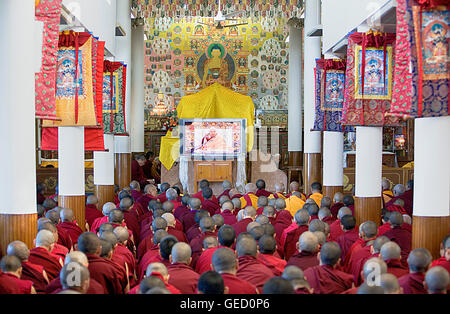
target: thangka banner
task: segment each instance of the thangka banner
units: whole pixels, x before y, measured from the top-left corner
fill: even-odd
[[[450,9],[448,0],[399,0],[397,8],[397,39],[398,45],[396,52],[399,56],[394,69],[395,74],[392,104],[390,111],[392,115],[403,116],[414,118],[421,117],[446,116],[450,114],[450,99],[449,95],[450,73]]]
[[[43,127],[82,126],[88,126],[93,127],[97,126],[93,93],[93,86],[92,79],[93,75],[92,68],[92,49],[93,39],[92,35],[86,32],[78,33],[70,31],[61,33],[59,37],[59,46],[57,60],[56,85],[56,116],[61,120],[57,121],[43,121]]]
[[[36,20],[43,22],[42,60],[40,71],[35,76],[35,96],[36,118],[47,119],[52,120],[57,119],[55,103],[55,97],[56,93],[55,89],[57,61],[58,49],[59,27],[61,7],[62,0],[55,0],[53,1],[44,1],[36,2],[35,11]]]
[[[102,112],[103,112],[103,130],[105,134],[116,134],[114,135],[126,134],[125,109],[126,74],[126,66],[121,62],[111,62],[106,59],[104,62],[103,77]]]
[[[102,112],[102,99],[103,77],[103,68],[104,50],[105,42],[99,41],[94,36],[92,39],[92,78],[93,94],[92,96],[94,100],[97,126],[93,127],[85,127],[84,133],[85,141],[85,151],[104,151],[104,146]],[[42,129],[42,133],[41,150],[58,150],[58,128],[54,127],[47,127]]]
[[[367,33],[354,33],[349,36],[348,41],[346,78],[345,93],[342,120],[342,125],[357,126],[397,126],[401,125],[398,118],[384,115],[390,111],[392,92],[393,64],[395,41],[395,34],[379,33],[369,32]]]
[[[343,128],[340,121],[341,120],[344,100],[345,79],[346,61],[338,59],[316,59],[315,78],[315,120],[313,130],[316,131],[326,131],[343,132]]]

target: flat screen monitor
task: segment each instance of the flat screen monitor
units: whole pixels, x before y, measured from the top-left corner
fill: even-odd
[[[180,141],[180,153],[184,156],[190,156],[196,159],[210,159],[221,160],[234,158],[246,152],[246,119],[179,119]]]

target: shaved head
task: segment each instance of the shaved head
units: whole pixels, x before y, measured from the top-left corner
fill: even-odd
[[[44,204],[42,204],[44,208],[48,211],[49,210],[51,210],[57,206],[57,201],[56,203],[53,199],[49,198],[46,198],[43,203]]]
[[[51,223],[53,223],[55,225],[59,224],[60,220],[59,211],[55,209],[53,209],[49,211],[45,214],[45,217],[49,219]]]
[[[448,271],[444,268],[440,266],[435,266],[427,271],[425,278],[426,285],[429,292],[430,293],[445,293],[449,285],[450,281],[449,275]]]
[[[339,209],[337,216],[339,220],[344,216],[347,215],[352,215],[352,212],[350,208],[347,207],[343,207]]]
[[[291,283],[287,280],[281,277],[273,277],[266,281],[266,282],[263,287],[263,294],[294,294],[294,289]]]
[[[232,185],[230,181],[228,180],[224,180],[222,184],[222,186],[224,190],[231,189],[232,187]]]
[[[393,212],[392,211],[389,217],[389,222],[390,222],[392,226],[396,226],[398,227],[402,225],[403,223],[403,217],[401,213],[396,211]]]
[[[327,238],[327,237],[324,232],[318,231],[314,231],[313,233],[318,239],[319,244],[322,245],[326,242]]]
[[[220,196],[219,200],[219,204],[222,208],[222,206],[225,202],[230,201],[230,199],[228,195],[223,195],[221,196]]]
[[[382,246],[380,251],[380,255],[384,261],[386,261],[392,259],[400,259],[401,257],[401,250],[400,246],[396,243],[392,241],[386,243]]]
[[[133,204],[133,198],[130,196],[126,196],[120,200],[120,206],[119,206],[121,210],[129,210]]]
[[[167,222],[164,218],[160,217],[155,217],[152,223],[152,228],[154,233],[155,232],[158,230],[166,230],[166,229],[168,226]]]
[[[334,266],[339,260],[341,256],[341,250],[338,243],[334,242],[326,242],[322,247],[320,253],[320,258],[321,264],[325,265]]]
[[[410,272],[419,273],[423,273],[427,271],[432,261],[432,257],[430,253],[427,249],[423,248],[418,248],[411,251],[408,257],[407,262],[409,266]]]
[[[102,208],[102,212],[104,216],[109,216],[110,211],[116,208],[116,205],[115,204],[111,202],[108,202],[104,204]]]
[[[302,209],[300,210],[299,210],[295,213],[294,218],[298,226],[307,225],[308,225],[310,218],[310,216],[307,210]]]
[[[55,239],[53,233],[47,230],[42,230],[38,232],[36,236],[36,247],[44,247],[48,249],[54,242],[55,244]]]
[[[263,215],[260,215],[256,217],[255,222],[257,222],[261,225],[267,224],[271,222],[270,221],[267,216]]]
[[[245,206],[244,212],[245,213],[243,213],[245,217],[248,217],[254,219],[256,216],[256,210],[255,208],[251,206],[247,206],[246,208]]]
[[[299,187],[300,187],[299,183],[296,181],[292,181],[294,182],[291,182],[289,188],[292,194],[295,191],[299,191]]]
[[[100,225],[98,232],[100,235],[105,232],[113,232],[114,228],[114,226],[110,223],[104,223]]]
[[[390,189],[391,183],[390,185],[390,181],[385,178],[383,178],[382,181],[382,188],[383,190],[387,190]]]
[[[205,216],[200,219],[199,226],[202,232],[210,232],[214,231],[215,227],[215,223],[213,218],[209,216]]]
[[[96,234],[91,232],[84,232],[79,236],[78,241],[78,250],[86,254],[96,254],[98,249],[100,246],[100,240]]]
[[[360,228],[361,233],[366,240],[369,239],[373,238],[377,235],[378,231],[378,228],[375,222],[371,221],[367,221],[363,223]]]
[[[313,232],[318,231],[324,232],[325,234],[325,227],[324,225],[325,223],[318,219],[315,219],[311,221],[309,225],[309,231]]]
[[[60,211],[60,218],[62,222],[71,222],[73,221],[75,217],[74,216],[73,210],[68,208],[65,208]]]
[[[321,208],[324,207],[330,208],[332,204],[332,201],[330,197],[326,196],[324,196],[321,201],[320,206]]]
[[[176,262],[180,263],[189,264],[190,262],[191,257],[192,253],[191,247],[187,243],[181,242],[177,242],[172,248],[171,253],[172,259],[172,263],[176,263]]]
[[[228,248],[219,248],[213,253],[212,260],[212,264],[214,268],[214,270],[220,273],[233,271],[237,266],[237,262],[235,253],[230,249]]]
[[[248,255],[256,257],[257,253],[257,245],[256,241],[252,238],[243,237],[238,240],[236,247],[236,251],[239,257],[243,256]]]
[[[227,210],[228,210],[232,211],[234,208],[233,202],[228,200],[224,202],[221,207],[222,211]]]
[[[234,243],[235,239],[235,232],[233,227],[229,225],[223,225],[219,230],[217,236],[218,236],[218,240],[220,244],[227,247],[231,247]]]
[[[82,252],[80,251],[72,251],[67,254],[65,258],[64,263],[66,265],[72,262],[75,262],[80,264],[86,267],[88,267],[89,264],[87,256]]]
[[[0,268],[2,272],[6,273],[15,272],[21,268],[22,266],[20,259],[17,257],[12,255],[8,255],[3,257],[0,262]]]
[[[203,248],[206,249],[216,247],[220,246],[219,245],[219,243],[216,237],[210,236],[206,237],[205,237],[203,241]]]
[[[318,216],[321,221],[322,220],[327,217],[331,217],[332,215],[331,211],[330,211],[329,207],[323,207],[319,209]]]
[[[275,203],[275,207],[277,211],[280,211],[285,209],[286,207],[286,203],[284,199],[279,198],[277,199],[276,199]]]
[[[120,224],[123,222],[124,218],[124,214],[121,210],[117,209],[113,209],[109,214],[109,222],[111,223]]]
[[[174,227],[176,223],[176,221],[174,215],[170,213],[165,213],[160,217],[166,220],[168,226]]]
[[[335,203],[341,203],[343,202],[344,194],[342,192],[339,192],[335,193],[335,194],[333,198]]]
[[[281,193],[285,191],[285,185],[282,183],[278,183],[275,185],[275,189],[276,193]]]
[[[319,209],[319,208],[316,203],[311,203],[307,208],[308,211],[311,216],[314,215],[318,215]]]
[[[303,271],[298,267],[294,265],[288,265],[284,270],[281,276],[283,278],[290,281],[290,282],[294,289],[301,288],[308,288],[309,290],[310,286],[306,279],[305,279]]]
[[[157,276],[148,276],[143,279],[139,285],[139,291],[141,294],[145,294],[150,290],[154,288],[161,288],[166,289],[166,286],[162,279]]]
[[[168,236],[169,235],[167,231],[165,230],[158,230],[154,232],[153,239],[153,243],[156,245],[160,243],[162,239]]]
[[[273,254],[276,250],[276,240],[272,236],[266,235],[262,235],[264,236],[260,237],[258,242],[259,248],[259,252],[262,254]]]
[[[399,282],[396,276],[390,273],[386,273],[381,275],[380,279],[380,283],[382,288],[384,292],[384,294],[400,294],[402,290],[401,289]]]
[[[97,205],[98,203],[98,198],[94,195],[89,195],[86,200],[86,204],[89,205]]]
[[[388,237],[384,236],[379,236],[381,237],[376,238],[374,242],[373,243],[373,247],[374,253],[379,253],[381,249],[381,248],[385,243],[390,242],[390,239]]]
[[[130,189],[133,190],[140,190],[140,185],[138,181],[134,180],[130,182]]]
[[[382,287],[374,285],[369,285],[366,283],[364,283],[358,288],[357,293],[358,294],[384,294],[384,291]]]
[[[261,224],[257,222],[253,221],[254,222],[250,222],[247,226],[246,231],[249,232],[255,227],[260,226],[261,226]]]
[[[383,274],[387,273],[387,269],[388,269],[387,265],[382,259],[375,257],[369,259],[364,263],[363,268],[363,273],[362,275],[366,282],[368,279],[372,279],[374,278],[369,278],[369,276],[373,276],[375,270],[377,274]]]
[[[257,186],[253,183],[249,183],[245,185],[245,192],[248,193],[256,193],[257,191]]]
[[[241,209],[241,203],[240,198],[235,198],[231,199],[231,201],[233,204],[235,210],[238,209],[238,210]]]
[[[27,246],[24,242],[20,241],[14,241],[10,243],[9,244],[7,248],[7,255],[12,255],[18,257],[21,262],[24,261],[28,260],[29,254],[30,256],[30,252]]]
[[[256,185],[257,189],[261,190],[266,188],[266,184],[264,180],[263,179],[259,179],[256,181]]]
[[[190,198],[189,201],[189,206],[191,209],[192,210],[197,210],[201,208],[201,200],[197,198]]]
[[[259,207],[263,207],[268,205],[268,198],[265,196],[260,196],[258,197],[257,206]]]
[[[265,206],[263,210],[263,214],[268,217],[274,217],[275,215],[275,208],[273,206],[269,205],[267,206]]]
[[[314,233],[309,231],[305,231],[300,235],[299,240],[299,251],[311,252],[312,253],[317,252],[317,251],[319,247],[319,241],[317,237]]]
[[[256,241],[260,241],[261,237],[263,237],[265,234],[265,228],[262,226],[258,224],[258,225],[253,227],[249,232]]]
[[[149,265],[146,270],[146,276],[150,276],[151,274],[155,272],[160,274],[164,277],[167,277],[168,273],[167,267],[162,263],[156,262],[154,262]]]
[[[120,227],[116,227],[113,232],[116,236],[119,243],[124,244],[129,238],[129,234],[128,229],[127,229],[123,227],[119,226]]]
[[[398,184],[394,186],[393,191],[394,197],[402,195],[406,190],[405,186],[402,184]]]

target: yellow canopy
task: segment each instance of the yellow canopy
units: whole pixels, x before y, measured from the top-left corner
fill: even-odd
[[[177,114],[179,119],[188,119],[201,118],[205,119],[220,118],[247,118],[247,151],[251,151],[253,147],[254,133],[254,104],[251,97],[237,93],[217,83],[215,83],[197,93],[183,97],[177,107]],[[179,156],[179,142],[170,141],[170,148],[166,144],[171,136],[168,132],[165,138],[162,138],[160,152],[160,159],[162,164],[169,170],[173,163]]]

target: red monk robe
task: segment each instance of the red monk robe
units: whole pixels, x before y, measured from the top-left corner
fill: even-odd
[[[128,229],[129,230],[131,230],[133,234],[133,238],[135,243],[139,243],[140,235],[140,227],[138,219],[136,213],[130,210],[123,210],[124,218],[124,222],[125,222]]]
[[[194,271],[191,267],[185,264],[181,263],[172,263],[168,268],[168,272],[170,276],[169,279],[169,283],[178,289],[183,294],[195,294],[197,289],[197,285],[200,275]]]
[[[297,252],[296,254],[292,255],[290,259],[288,261],[286,266],[294,265],[300,268],[304,271],[309,268],[312,267],[317,266],[319,265],[319,261],[317,255],[318,252],[313,253],[311,252],[301,251],[303,252]]]
[[[224,224],[229,225],[233,225],[237,223],[237,219],[235,215],[231,210],[227,209],[223,211],[219,214],[224,218]]]
[[[260,262],[257,258],[253,256],[246,255],[239,257],[238,261],[239,267],[236,275],[241,279],[247,281],[252,284],[256,286],[259,291],[262,292],[262,289],[266,281],[274,276],[272,270]]]
[[[268,191],[267,191],[264,189],[258,189],[256,193],[254,194],[259,197],[259,196],[263,196],[268,197],[271,195],[272,195],[272,193]]]
[[[47,284],[48,284],[46,277],[45,275],[44,277],[44,267],[41,265],[34,264],[28,261],[22,261],[22,273],[20,279],[24,280],[28,280],[33,282],[33,285],[37,293],[40,294],[45,293]]]
[[[97,233],[101,225],[101,224],[109,222],[108,221],[108,216],[103,216],[94,220],[93,224],[90,227],[90,231],[94,233]]]
[[[384,236],[388,237],[390,240],[396,243],[400,246],[401,250],[401,259],[403,264],[406,265],[408,256],[412,248],[412,233],[408,230],[407,230],[402,227],[394,227],[384,233]]]
[[[280,244],[283,245],[283,252],[285,260],[288,261],[292,255],[294,255],[297,251],[296,243],[299,241],[299,238],[303,232],[308,231],[308,227],[307,225],[303,225],[301,226],[297,226],[297,228],[288,232],[287,232],[284,243]]]
[[[293,218],[289,211],[285,210],[282,210],[277,212],[274,226],[277,239],[281,239],[284,229],[288,227],[292,224],[292,220]]]
[[[62,222],[59,224],[60,228],[63,228],[67,233],[70,236],[72,243],[77,243],[78,239],[78,238],[83,232],[83,231],[75,222],[71,222],[67,221],[66,222]]]
[[[314,294],[338,294],[343,292],[351,288],[353,283],[353,276],[349,274],[343,272],[332,267],[327,265],[320,266],[316,266],[308,268],[304,271],[304,275],[309,283],[310,287],[314,289]]]
[[[131,163],[131,180],[134,181],[138,181],[141,186],[144,186],[149,183],[147,180],[148,178],[146,177],[142,166],[140,166],[138,162],[134,159],[133,159]]]
[[[343,203],[339,202],[338,202],[336,203],[335,203],[331,206],[330,211],[334,218],[337,218],[338,213],[341,208],[345,206]]]
[[[201,191],[200,191],[196,193],[191,196],[191,197],[200,199],[201,203],[202,202],[205,200],[203,196],[203,192]],[[219,203],[217,198],[213,195],[211,199],[214,202]]]
[[[57,243],[64,246],[69,250],[71,250],[73,246],[73,243],[71,238],[67,231],[58,224],[56,226],[58,233],[58,239]]]
[[[423,283],[425,280],[425,275],[422,273],[411,273],[403,276],[398,279],[400,285],[403,289],[403,294],[428,294],[427,290],[424,287]]]
[[[281,276],[285,268],[287,263],[286,260],[281,259],[277,257],[272,254],[262,254],[260,253],[257,258],[257,259],[270,269],[271,269],[275,277],[276,276]]]
[[[139,198],[140,198],[144,195],[139,191],[135,190],[131,190],[131,195],[135,203]]]
[[[440,266],[445,268],[449,273],[450,275],[450,261],[447,261],[445,257],[442,257],[438,259],[434,261],[433,261],[430,267]]]
[[[152,200],[157,198],[149,194],[143,194],[141,197],[136,200],[136,203],[140,204],[140,205],[144,210],[147,209],[148,211],[148,203]]]
[[[209,199],[206,199],[202,201],[202,209],[208,210],[208,213],[209,211],[211,217],[218,211],[220,211],[220,205],[216,202],[213,201]]]
[[[247,230],[247,226],[254,220],[250,218],[246,218],[239,221],[232,225],[233,228],[235,232],[236,240],[240,233],[248,231]]]
[[[339,237],[338,238],[336,242],[338,243],[341,249],[341,265],[348,263],[347,256],[347,254],[354,243],[360,239],[359,236],[358,232],[356,230],[352,229],[353,230],[346,231]]]
[[[217,198],[219,201],[221,197],[224,196],[228,196],[230,199],[230,194],[228,193],[232,190],[231,189],[227,189],[223,191]]]
[[[364,264],[372,255],[371,250],[372,246],[370,241],[366,241],[361,248],[353,253],[349,259],[345,268],[347,273],[351,273],[354,277],[354,282],[356,286],[360,286],[364,280],[361,276],[361,272],[363,268]]]
[[[118,243],[115,249],[113,254],[119,256],[127,263],[129,274],[130,277],[134,277],[136,270],[136,260],[131,251],[124,245],[120,243]]]
[[[330,241],[337,241],[338,238],[345,232],[342,230],[340,221],[339,219],[335,221],[330,225],[330,233],[329,237]]]
[[[89,228],[94,223],[95,219],[103,217],[103,216],[102,212],[97,209],[96,205],[91,204],[87,204],[85,208],[85,217],[87,224],[88,222]]]
[[[197,210],[192,210],[184,215],[183,215],[181,219],[180,220],[183,226],[183,231],[186,233],[195,223],[196,225],[195,218],[195,212],[196,214]]]
[[[229,248],[228,247],[220,245],[216,247],[209,248],[203,251],[200,256],[197,260],[197,262],[195,266],[195,271],[200,274],[203,274],[204,272],[212,270],[211,263],[212,265],[212,257],[215,251],[220,248]]]
[[[167,200],[166,192],[164,192],[160,194],[157,197],[157,198],[160,202],[161,204],[167,201],[168,199]]]
[[[161,279],[164,283],[166,287],[167,290],[172,294],[181,294],[181,293],[177,288],[165,281],[164,277],[159,273],[153,272],[148,276],[156,276]],[[137,294],[137,293],[139,289],[139,284],[138,284],[127,293],[130,294]]]
[[[61,291],[63,290],[62,287],[59,276],[58,276],[51,281],[46,288],[45,291],[46,294],[56,294]],[[90,281],[88,290],[85,294],[105,294],[105,291],[102,285],[92,278],[90,278]]]
[[[123,294],[126,284],[123,279],[123,273],[119,272],[117,267],[118,265],[111,261],[92,254],[86,254],[89,264],[88,268],[90,273],[90,278],[92,278],[102,285],[107,294]]]
[[[188,239],[189,243],[191,241],[198,236],[201,232],[199,225],[199,223],[194,223],[196,224],[192,225],[186,233],[186,235]]]
[[[180,222],[182,221],[182,217],[190,212],[190,209],[186,206],[182,205],[175,208],[175,209],[173,213],[174,217],[180,221]]]
[[[0,294],[31,294],[33,285],[33,282],[29,280],[23,280],[19,278],[15,275],[10,273],[6,273],[0,272]]]
[[[144,277],[145,276],[147,267],[152,263],[158,262],[164,264],[168,268],[171,264],[170,260],[169,260],[162,258],[158,251],[157,255],[148,256],[144,256],[138,266],[138,281],[141,281]]]
[[[67,248],[57,243],[55,243],[53,248],[51,252],[50,251],[50,255],[54,256],[57,260],[60,260],[60,258],[63,263],[64,261],[66,256],[69,251]]]
[[[184,232],[178,230],[171,226],[169,226],[167,232],[171,235],[175,236],[179,242],[182,242],[189,243],[189,242]]]
[[[402,264],[400,260],[396,259],[390,259],[386,261],[385,261],[388,267],[387,272],[392,274],[399,278],[409,273],[409,270]]]
[[[47,274],[49,280],[51,280],[58,276],[60,271],[62,267],[58,259],[47,250],[41,247],[37,247],[30,250],[30,255],[28,261],[34,264],[42,265]]]
[[[258,290],[255,285],[252,284],[245,280],[240,279],[240,278],[235,275],[227,273],[222,273],[221,275],[224,281],[224,285],[228,288],[229,294],[257,294]]]

